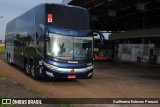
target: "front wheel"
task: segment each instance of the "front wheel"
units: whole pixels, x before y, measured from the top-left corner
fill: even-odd
[[[25,66],[25,71],[28,76],[30,75],[30,67],[28,63],[26,63]]]
[[[37,78],[38,80],[38,78],[35,72],[35,67],[33,63],[31,66],[31,77],[36,80]]]
[[[12,60],[10,56],[9,59],[9,64],[12,64]]]

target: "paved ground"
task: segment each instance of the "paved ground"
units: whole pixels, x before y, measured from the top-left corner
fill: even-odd
[[[17,83],[36,90],[43,95],[52,98],[160,98],[160,67],[156,66],[149,66],[130,63],[125,63],[107,62],[95,62],[94,76],[93,79],[87,80],[65,81],[55,81],[47,82],[42,80],[38,81],[33,80],[25,75],[22,71],[24,71],[23,70],[16,66],[11,66],[5,62],[4,63],[4,58],[5,57],[1,56],[0,65],[0,71],[4,71],[4,72],[10,80],[17,82]],[[136,106],[141,107],[142,105],[109,105],[109,107],[122,107],[126,106],[127,107],[129,106],[134,107]],[[154,106],[158,107],[160,105],[143,105],[145,107],[149,107]],[[84,107],[89,106],[93,107],[97,107],[96,105],[84,105]],[[99,106],[98,104],[98,107],[104,107],[108,107],[108,105],[103,105]]]

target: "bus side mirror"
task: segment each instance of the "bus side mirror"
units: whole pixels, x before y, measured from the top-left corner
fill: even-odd
[[[100,38],[100,44],[104,45],[102,44],[104,44],[104,39],[105,41],[104,35],[100,32],[96,30],[93,31],[93,36],[96,37],[94,36],[99,36]]]

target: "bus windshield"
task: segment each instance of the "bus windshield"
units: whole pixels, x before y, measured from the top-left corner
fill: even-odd
[[[49,33],[49,38],[47,42],[47,56],[49,56],[57,59],[66,60],[87,60],[92,58],[93,56],[93,37],[77,37],[62,35],[51,33]]]

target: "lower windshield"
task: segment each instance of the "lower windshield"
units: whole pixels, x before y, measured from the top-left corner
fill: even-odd
[[[67,36],[51,33],[49,33],[49,38],[47,42],[47,55],[54,58],[65,60],[85,60],[92,59],[93,55],[93,37],[79,37]]]

